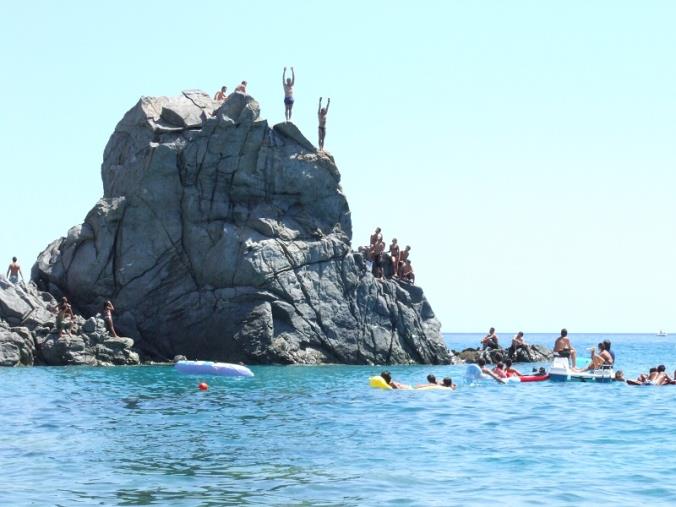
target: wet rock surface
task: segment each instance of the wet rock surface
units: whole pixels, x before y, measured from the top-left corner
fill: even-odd
[[[101,172],[105,192],[82,223],[46,247],[33,267],[32,278],[41,289],[57,296],[66,295],[86,315],[94,315],[108,298],[115,302],[117,328],[132,338],[147,359],[166,360],[180,354],[189,358],[264,363],[350,363],[354,364],[449,363],[455,359],[442,340],[439,323],[420,287],[389,280],[378,280],[365,270],[362,257],[351,250],[351,220],[349,206],[340,186],[340,174],[331,156],[317,150],[292,123],[271,126],[259,117],[260,105],[250,96],[235,92],[220,105],[203,92],[190,90],[177,97],[143,97],[118,124],[105,149]],[[46,341],[40,343],[57,361],[89,361],[78,340],[73,340],[71,356]],[[84,341],[84,350],[111,345],[93,339]]]

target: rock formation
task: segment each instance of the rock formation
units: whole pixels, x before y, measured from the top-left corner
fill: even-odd
[[[33,283],[25,287],[9,283],[4,277],[0,277],[0,366],[37,365],[116,365],[139,364],[139,355],[132,350],[134,343],[131,338],[112,337],[106,330],[100,314],[86,319],[76,314],[72,335],[59,336],[54,329],[55,313],[57,303],[51,294],[38,291]]]
[[[409,284],[376,279],[366,270],[362,257],[351,250],[351,216],[339,183],[340,174],[331,156],[318,151],[291,122],[271,126],[259,116],[259,104],[250,96],[234,92],[221,105],[201,91],[187,91],[178,97],[142,98],[118,124],[105,149],[102,170],[104,194],[88,214],[83,224],[69,230],[67,236],[51,243],[33,266],[32,277],[39,287],[55,295],[65,294],[86,315],[94,315],[109,298],[117,308],[116,325],[133,340],[148,359],[166,359],[182,353],[190,358],[268,363],[449,363],[454,359],[441,339],[440,325],[420,288]]]
[[[479,358],[483,358],[486,362],[495,364],[508,358],[512,359],[515,362],[539,362],[548,361],[553,358],[553,354],[551,350],[543,345],[534,344],[530,344],[523,348],[517,349],[515,353],[510,356],[509,350],[500,348],[487,350],[468,348],[460,352],[454,352],[459,359],[467,363],[476,363]]]

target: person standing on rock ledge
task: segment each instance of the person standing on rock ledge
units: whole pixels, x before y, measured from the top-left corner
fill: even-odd
[[[287,68],[284,66],[283,77],[283,86],[285,97],[284,96],[285,112],[285,118],[286,122],[290,122],[292,113],[292,108],[294,103],[293,94],[293,87],[295,84],[295,75],[294,68],[292,65],[291,70],[292,78],[286,78],[286,72]]]
[[[222,86],[220,90],[215,94],[214,99],[215,100],[221,102],[223,102],[227,97],[227,88],[226,86]]]
[[[118,336],[114,328],[112,316],[112,312],[115,311],[114,307],[111,301],[107,300],[104,305],[104,321],[106,328],[110,334],[114,337],[118,337]]]
[[[17,261],[17,257],[13,257],[11,262],[8,268],[6,275],[11,283],[15,284],[19,284],[19,275],[21,276],[21,280],[25,283],[25,280],[22,273],[20,265]]]
[[[326,132],[326,117],[329,109],[330,103],[330,98],[328,98],[326,108],[322,108],[322,96],[319,99],[318,115],[319,127],[318,126],[319,141],[318,142],[320,151],[323,151]]]

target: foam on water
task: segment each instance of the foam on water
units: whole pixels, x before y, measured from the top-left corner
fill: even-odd
[[[510,505],[669,504],[676,502],[675,483],[676,423],[673,415],[676,387],[636,388],[620,385],[557,383],[460,385],[457,391],[385,391],[368,388],[367,379],[381,368],[345,366],[287,367],[252,367],[257,377],[246,379],[182,376],[169,367],[0,369],[0,435],[0,504],[242,505],[470,505],[500,502]],[[580,350],[606,337],[612,338],[620,366],[631,376],[659,362],[676,367],[676,339],[645,336],[572,335],[574,345]],[[461,380],[464,366],[401,366],[389,368],[398,381],[421,383],[428,372]],[[453,335],[446,337],[456,350],[476,341],[476,335]],[[551,334],[530,340],[551,345]],[[210,391],[199,392],[197,382],[207,380]]]

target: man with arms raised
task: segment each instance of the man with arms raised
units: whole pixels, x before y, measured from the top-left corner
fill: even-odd
[[[292,112],[292,108],[294,103],[293,94],[293,87],[295,84],[295,74],[294,69],[292,66],[291,69],[292,78],[286,78],[286,72],[287,68],[284,66],[283,77],[283,85],[285,97],[284,96],[285,112],[285,119],[288,123],[291,119]]]
[[[556,339],[553,352],[558,355],[562,357],[566,357],[570,359],[574,369],[576,366],[576,351],[573,347],[567,335],[568,334],[567,329],[563,328],[559,337]]]

